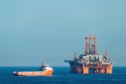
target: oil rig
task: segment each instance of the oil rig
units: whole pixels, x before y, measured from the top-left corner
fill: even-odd
[[[97,49],[96,42],[96,37],[94,36],[86,36],[85,38],[84,49],[85,47],[84,54],[82,54],[78,56],[75,55],[74,60],[64,60],[64,62],[66,62],[70,64],[70,69],[71,73],[84,74],[92,74],[90,73],[99,74],[111,74],[112,72],[112,63],[108,57],[108,53],[106,51],[105,55],[99,54]]]

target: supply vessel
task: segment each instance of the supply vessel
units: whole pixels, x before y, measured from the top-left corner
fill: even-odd
[[[48,64],[44,64],[44,62],[41,67],[41,70],[39,71],[25,71],[17,72],[13,72],[14,75],[21,76],[52,76],[54,71],[52,68],[52,66],[51,68]]]
[[[85,74],[89,74],[93,73],[98,74],[111,74],[112,72],[112,63],[108,57],[108,55],[107,50],[105,54],[106,55],[99,54],[97,49],[96,42],[96,37],[94,36],[86,36],[85,39],[84,48],[85,46],[84,54],[82,54],[78,56],[77,57],[75,53],[75,55],[74,60],[63,60],[66,62],[70,64],[70,69],[71,73]]]

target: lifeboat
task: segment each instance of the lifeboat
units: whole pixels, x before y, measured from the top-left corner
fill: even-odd
[[[14,75],[21,76],[52,76],[54,71],[53,68],[46,64],[43,64],[41,68],[41,71],[27,71],[17,72],[13,72]]]

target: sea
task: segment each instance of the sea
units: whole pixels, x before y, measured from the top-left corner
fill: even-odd
[[[80,74],[71,74],[70,71],[69,67],[53,67],[54,71],[55,71],[53,76],[43,77],[45,76],[34,76],[30,77],[24,76],[14,76],[13,73],[15,71],[35,71],[40,70],[40,67],[34,66],[30,67],[26,66],[22,66],[18,67],[0,67],[0,84],[126,84],[126,67],[113,67],[113,73],[111,74],[86,74],[88,75]]]

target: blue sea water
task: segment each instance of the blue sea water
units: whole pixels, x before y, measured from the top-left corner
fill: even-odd
[[[0,84],[126,84],[126,67],[114,67],[113,70],[113,74],[90,74],[86,75],[78,74],[70,74],[70,72],[69,67],[53,67],[55,71],[54,75],[50,77],[46,77],[40,76],[34,77],[18,76],[13,76],[12,72],[15,71],[35,71],[40,69],[40,67],[25,67],[21,66],[23,67],[0,67]]]

